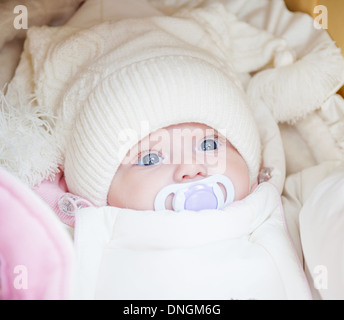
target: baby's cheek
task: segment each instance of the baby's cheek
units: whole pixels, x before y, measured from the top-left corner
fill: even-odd
[[[127,176],[127,172],[125,167],[120,167],[120,168],[113,179],[110,187],[107,199],[108,199],[108,205],[117,207],[122,208],[124,208],[126,203],[127,203],[128,188],[130,188],[131,181],[130,177]]]
[[[248,185],[244,185],[240,183],[236,184],[235,185],[235,201],[238,201],[243,199],[249,195],[249,189]]]
[[[226,175],[227,173],[227,168],[229,165],[227,161],[227,159],[225,155],[220,155],[217,157],[207,157],[206,160],[208,175],[212,175],[219,174]]]
[[[246,197],[249,193],[249,175],[248,170],[246,164],[239,161],[239,162],[232,163],[228,164],[227,168],[226,169],[226,174],[231,180],[234,186],[235,192],[235,199],[236,201],[241,200]]]
[[[234,175],[232,179],[234,186],[236,194],[235,196],[235,200],[241,200],[246,197],[249,193],[249,177],[247,168],[237,167],[235,171],[232,174]]]
[[[139,210],[154,210],[154,201],[157,194],[160,189],[159,185],[161,182],[161,176],[154,170],[139,170],[136,174],[134,179],[131,179],[131,183],[126,185],[126,199],[128,204],[132,209]]]
[[[113,189],[109,189],[111,190],[109,191],[107,199],[108,203],[109,206],[120,207],[122,206],[120,204],[119,201],[120,198],[118,197],[119,195],[115,193]]]

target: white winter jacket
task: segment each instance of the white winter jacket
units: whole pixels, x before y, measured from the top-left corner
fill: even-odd
[[[311,295],[302,266],[286,229],[284,213],[279,193],[271,183],[262,183],[252,194],[245,199],[230,206],[223,210],[207,210],[199,212],[182,211],[178,213],[170,211],[161,212],[145,211],[141,212],[132,210],[109,207],[82,209],[77,216],[75,238],[79,265],[78,274],[78,294],[80,298],[89,299],[218,299],[222,300],[251,299],[310,299]]]

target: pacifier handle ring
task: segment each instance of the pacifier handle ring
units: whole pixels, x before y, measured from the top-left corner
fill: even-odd
[[[184,209],[185,201],[185,194],[184,192],[180,192],[180,189],[178,193],[178,191],[176,192],[174,198],[173,196],[172,206],[174,211],[180,211]]]
[[[155,211],[159,211],[166,210],[165,202],[166,202],[167,197],[171,194],[175,194],[174,187],[174,185],[170,185],[161,190],[158,194],[155,199],[154,204]]]
[[[228,205],[230,203],[234,201],[235,195],[235,190],[233,184],[230,179],[225,176],[221,175],[215,175],[213,176],[212,176],[215,183],[214,188],[214,192],[219,192],[220,199],[223,201],[223,205],[224,207]],[[224,201],[224,196],[219,185],[220,182],[224,187],[226,192],[226,201]],[[220,205],[217,206],[220,207]]]

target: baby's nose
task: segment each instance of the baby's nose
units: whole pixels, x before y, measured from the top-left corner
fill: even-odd
[[[202,164],[179,164],[177,168],[174,175],[174,178],[176,182],[186,182],[193,179],[198,178],[203,178],[207,176],[207,172],[206,167]]]

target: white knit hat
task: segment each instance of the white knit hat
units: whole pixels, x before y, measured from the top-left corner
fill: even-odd
[[[227,138],[237,149],[248,165],[251,182],[257,177],[260,158],[259,137],[253,120],[247,107],[242,93],[231,79],[218,69],[206,62],[190,56],[163,56],[130,64],[105,79],[90,93],[82,111],[76,121],[66,153],[65,164],[65,176],[69,190],[91,201],[96,205],[106,205],[106,198],[112,180],[125,154],[123,146],[126,152],[143,137],[141,133],[143,120],[147,122],[150,132],[173,124],[193,122],[205,124],[217,130],[225,130]],[[121,135],[131,130],[137,133],[128,141],[120,141]]]
[[[260,138],[255,122],[248,107],[243,89],[228,61],[221,56],[222,51],[211,42],[203,28],[194,28],[192,35],[188,35],[190,42],[173,34],[171,27],[176,27],[176,22],[163,26],[161,21],[139,19],[113,23],[105,23],[86,30],[41,28],[30,30],[26,47],[38,53],[40,64],[35,64],[35,92],[39,105],[50,106],[56,117],[54,133],[59,150],[58,154],[62,160],[59,165],[63,168],[69,191],[88,200],[97,206],[103,206],[107,204],[108,191],[114,176],[127,151],[144,137],[141,131],[143,123],[147,128],[146,135],[166,126],[183,123],[202,123],[222,132],[243,157],[248,167],[251,183],[257,178],[260,164]],[[179,20],[179,34],[183,27],[184,20]],[[129,140],[123,139],[125,134],[132,134]]]

